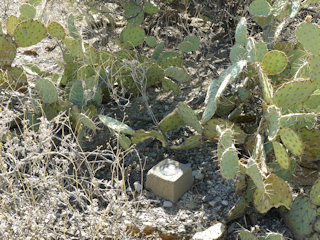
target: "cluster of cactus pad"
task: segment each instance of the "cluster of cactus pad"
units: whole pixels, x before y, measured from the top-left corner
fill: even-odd
[[[275,0],[272,6],[268,0],[255,0],[250,6],[250,12],[258,23],[264,28],[268,28],[266,34],[268,41],[257,41],[253,38],[247,36],[247,24],[245,18],[241,18],[236,29],[235,38],[236,42],[230,53],[231,66],[222,73],[219,78],[214,80],[209,87],[205,101],[205,111],[198,110],[194,111],[184,103],[179,103],[177,108],[160,122],[158,126],[162,134],[156,131],[147,132],[141,129],[132,135],[132,142],[137,143],[149,137],[156,138],[161,141],[164,146],[174,149],[187,149],[198,146],[205,141],[215,140],[218,142],[217,151],[221,173],[227,179],[238,177],[237,193],[243,196],[230,214],[229,220],[236,218],[251,204],[261,213],[265,213],[272,208],[287,209],[284,214],[287,223],[297,238],[319,239],[320,235],[319,207],[320,201],[320,179],[314,184],[310,196],[301,195],[293,201],[291,189],[286,181],[293,173],[297,164],[311,163],[319,160],[320,131],[317,125],[317,119],[320,109],[318,105],[320,98],[319,92],[320,84],[320,27],[307,21],[298,25],[295,32],[296,41],[286,42],[276,42],[284,25],[297,14],[302,6],[319,1],[295,1]],[[257,85],[261,88],[261,117],[256,119],[260,122],[254,134],[246,134],[236,122],[241,122],[243,107],[251,96],[252,89]],[[167,132],[177,129],[182,126],[188,126],[194,129],[194,135],[189,138],[180,146],[172,146],[166,141]],[[238,148],[246,142],[245,147],[251,157],[239,159]],[[231,84],[235,85],[233,97],[223,95]],[[254,236],[248,238],[251,232],[244,231],[239,234],[242,239],[258,239]],[[283,239],[283,236],[269,235],[261,239]],[[240,84],[232,84],[238,79],[243,79]],[[227,118],[214,118],[214,116],[227,116]]]
[[[86,129],[96,130],[96,126],[92,118],[97,115],[102,122],[117,133],[121,146],[125,149],[148,138],[156,138],[167,148],[182,150],[197,147],[206,141],[218,141],[217,152],[222,175],[228,179],[238,177],[237,191],[242,197],[229,216],[229,220],[236,218],[251,204],[262,214],[274,207],[287,209],[284,214],[287,224],[298,238],[320,239],[320,209],[320,179],[312,187],[310,196],[301,195],[293,201],[292,192],[286,181],[292,174],[297,164],[301,162],[311,164],[319,159],[320,131],[317,127],[317,117],[320,111],[318,104],[320,97],[320,27],[305,21],[298,26],[295,33],[297,42],[276,42],[283,28],[297,13],[302,6],[320,1],[314,0],[276,0],[272,5],[266,0],[254,0],[250,6],[250,12],[260,26],[264,29],[265,41],[259,41],[247,36],[247,25],[245,17],[240,19],[235,34],[235,44],[230,51],[230,58],[232,65],[210,84],[206,97],[204,110],[193,110],[184,103],[180,102],[175,110],[164,118],[158,125],[159,131],[134,130],[127,125],[110,117],[98,114],[98,108],[102,102],[108,100],[110,91],[115,86],[119,86],[130,92],[153,85],[160,80],[165,91],[180,92],[176,82],[190,82],[190,77],[183,68],[183,54],[199,49],[199,40],[193,36],[188,36],[177,47],[179,51],[173,52],[163,52],[164,42],[157,43],[156,38],[146,35],[142,25],[145,14],[154,14],[159,12],[159,7],[150,1],[140,5],[135,1],[129,1],[123,4],[128,24],[121,32],[120,39],[117,44],[123,49],[117,52],[96,49],[82,41],[81,35],[76,28],[73,15],[68,17],[68,37],[63,26],[56,22],[41,23],[41,11],[36,19],[35,5],[38,1],[32,1],[20,7],[20,17],[12,16],[7,18],[5,31],[0,28],[0,80],[14,88],[27,88],[34,107],[34,113],[28,115],[32,123],[36,123],[36,118],[41,112],[33,92],[28,87],[26,71],[39,76],[35,84],[35,89],[42,102],[42,108],[49,121],[63,111],[68,111],[78,132],[83,135]],[[40,71],[36,66],[15,67],[11,66],[17,54],[17,48],[34,46],[49,34],[65,45],[63,60],[60,64],[65,71],[60,74],[54,74],[49,78],[39,77],[49,75]],[[252,89],[258,85],[261,90],[261,117],[257,118],[260,123],[254,134],[244,132],[237,123],[246,118],[243,114],[244,107],[252,96]],[[176,130],[182,126],[188,126],[193,129],[194,134],[178,146],[170,144],[167,137],[170,131]],[[154,49],[152,57],[138,56],[134,49],[145,43]],[[239,146],[244,146],[250,154],[249,158],[239,158]],[[251,232],[243,231],[238,234],[244,239],[256,239]],[[276,234],[269,234],[262,239],[283,239]],[[231,95],[224,96],[231,84],[235,85]],[[241,78],[241,84],[233,84]],[[302,160],[295,160],[297,155]]]
[[[110,94],[117,85],[128,92],[132,92],[145,87],[150,87],[160,80],[165,91],[179,92],[179,87],[176,82],[187,82],[191,78],[183,68],[183,53],[197,50],[199,46],[199,40],[193,36],[186,37],[178,47],[179,51],[162,53],[164,42],[157,44],[157,40],[150,36],[146,37],[144,29],[140,26],[144,19],[144,14],[154,14],[160,11],[158,6],[151,2],[139,4],[135,1],[128,1],[123,5],[128,24],[122,31],[120,35],[120,41],[116,41],[122,50],[115,52],[96,49],[83,41],[81,35],[76,27],[74,16],[70,15],[67,23],[68,31],[59,23],[52,21],[47,24],[41,23],[41,10],[38,16],[35,8],[39,1],[31,1],[21,6],[19,18],[13,15],[7,18],[5,31],[0,30],[0,72],[2,81],[7,80],[6,84],[13,88],[27,90],[28,86],[26,71],[39,77],[35,84],[35,89],[42,102],[42,108],[48,120],[54,119],[60,112],[67,111],[78,132],[82,136],[87,128],[95,131],[96,127],[91,118],[97,116],[99,106],[110,99]],[[21,68],[11,66],[17,54],[17,48],[33,46],[43,40],[49,34],[65,46],[63,53],[63,62],[57,61],[64,70],[61,74],[54,73],[51,77],[48,73],[41,72],[37,66],[25,66]],[[102,118],[106,125],[117,132],[121,138],[126,140],[122,146],[127,147],[131,145],[131,140],[122,134],[111,119]],[[145,42],[148,47],[154,47],[154,51],[151,57],[139,56],[133,48],[139,47]],[[41,112],[29,87],[29,94],[33,99],[34,113],[29,113],[33,120],[37,118]],[[135,68],[136,74],[132,74],[132,67]],[[39,76],[48,76],[47,79]],[[146,81],[138,81],[142,78]],[[119,126],[123,125],[118,121]]]

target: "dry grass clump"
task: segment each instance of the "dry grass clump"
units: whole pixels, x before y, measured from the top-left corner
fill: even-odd
[[[114,153],[110,148],[104,151],[101,147],[89,152],[83,152],[72,129],[67,115],[61,114],[49,122],[43,117],[39,118],[38,126],[31,124],[27,118],[29,101],[20,101],[19,111],[9,108],[14,104],[13,97],[4,97],[15,92],[1,91],[0,130],[0,147],[1,151],[0,168],[0,239],[7,239],[128,239],[124,232],[123,215],[127,220],[137,209],[137,205],[129,201],[129,197],[126,193],[125,170],[124,165],[124,157],[126,153],[118,149]]]

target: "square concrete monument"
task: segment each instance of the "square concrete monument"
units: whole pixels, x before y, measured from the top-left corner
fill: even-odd
[[[167,159],[162,161],[149,170],[147,174],[146,181],[146,187],[152,190],[155,194],[168,200],[174,203],[179,200],[179,199],[185,192],[189,190],[193,184],[192,169],[186,165],[170,159]]]

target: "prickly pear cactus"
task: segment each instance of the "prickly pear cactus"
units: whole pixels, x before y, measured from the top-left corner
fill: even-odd
[[[290,210],[286,213],[285,218],[286,223],[289,228],[290,228],[294,235],[297,239],[301,239],[310,237],[313,232],[313,224],[315,221],[317,217],[317,209],[316,205],[313,204],[307,196],[301,195],[294,200]]]
[[[264,183],[265,187],[265,191],[261,191],[261,190],[257,188],[254,194],[254,204],[257,210],[261,213],[265,213],[273,207],[277,208],[281,206],[285,206],[289,210],[292,204],[292,194],[290,189],[286,182],[280,178],[273,174],[271,174],[265,178]]]
[[[296,80],[294,81],[288,82],[282,85],[275,93],[273,99],[273,101],[277,107],[281,108],[283,113],[287,113],[289,110],[295,112],[301,108],[301,104],[309,98],[312,93],[313,93],[317,86],[316,85],[313,81],[307,80]]]
[[[129,24],[123,30],[120,37],[123,42],[129,46],[135,47],[142,44],[145,38],[145,32],[139,25]]]
[[[55,37],[60,40],[63,40],[64,39],[66,34],[65,35],[65,31],[64,29],[59,23],[55,22],[52,22],[48,24],[47,29],[48,33],[54,37]]]
[[[286,148],[290,150],[293,154],[298,156],[302,154],[303,150],[303,144],[300,137],[298,135],[295,131],[289,128],[282,128],[280,131],[280,136],[282,141],[286,147]]]
[[[13,33],[15,41],[18,43],[19,47],[26,47],[31,46],[36,44],[46,37],[47,33],[47,31],[43,23],[40,22],[36,20],[29,20],[21,23],[17,25]]]
[[[17,50],[17,45],[10,36],[9,36],[2,34],[0,36],[0,68],[11,66],[11,65],[13,61],[16,56]]]
[[[191,108],[187,105],[181,102],[179,102],[178,105],[178,113],[180,117],[184,122],[186,125],[190,126],[194,129],[200,134],[202,133],[202,127],[199,121]]]
[[[178,45],[178,49],[183,52],[189,52],[196,51],[199,47],[200,43],[198,38],[194,36],[187,36],[184,40],[183,42]]]
[[[263,67],[262,68],[267,75],[275,75],[281,73],[285,68],[287,64],[287,60],[286,56],[283,52],[275,50],[269,52],[263,57],[261,65]]]
[[[288,153],[286,151],[285,147],[280,143],[276,141],[273,141],[273,147],[276,158],[277,161],[279,165],[283,168],[287,170],[290,168],[290,159]]]

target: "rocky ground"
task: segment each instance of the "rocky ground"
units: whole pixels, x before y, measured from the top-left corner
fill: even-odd
[[[225,222],[228,213],[238,200],[238,196],[234,196],[235,180],[226,180],[220,175],[216,152],[216,142],[207,142],[197,148],[186,151],[172,150],[165,148],[156,140],[146,141],[130,153],[118,152],[115,136],[100,123],[100,130],[94,133],[90,133],[81,145],[83,153],[93,151],[98,146],[107,151],[111,151],[115,157],[113,166],[106,162],[99,165],[99,169],[94,170],[95,175],[91,181],[95,188],[92,201],[84,207],[69,195],[69,202],[73,209],[61,203],[58,208],[51,211],[53,218],[48,220],[50,227],[44,228],[53,232],[64,227],[67,231],[66,239],[92,239],[92,221],[112,239],[137,239],[126,232],[127,227],[137,230],[147,229],[156,231],[141,238],[146,239],[190,239],[195,233],[203,231],[218,222]],[[185,5],[179,4],[168,7],[166,15],[146,19],[145,26],[147,33],[166,43],[166,50],[176,50],[178,44],[188,35],[195,35],[200,39],[201,45],[199,50],[185,56],[185,67],[191,77],[191,82],[179,84],[180,94],[163,92],[160,84],[148,89],[146,95],[148,104],[158,121],[174,110],[178,102],[183,101],[195,110],[202,107],[207,88],[211,81],[230,65],[229,52],[234,42],[234,31],[239,16],[248,16],[246,4],[216,2],[199,0],[192,3],[186,14]],[[169,158],[191,166],[195,184],[178,202],[173,204],[157,196],[144,187],[147,172],[160,161]],[[112,100],[101,108],[99,112],[121,119],[135,130],[142,129],[149,130],[156,129],[155,125],[148,113],[145,100],[139,95],[122,95],[116,101]],[[228,223],[226,239],[236,239],[237,232],[243,228],[253,230],[259,235],[270,231],[282,233],[288,240],[294,238],[275,209],[264,215],[256,215],[255,219],[246,216]],[[83,34],[85,40],[97,48],[109,47],[114,50],[118,50],[111,38],[118,37],[125,23],[121,10],[116,3],[97,1],[96,4],[106,4],[117,13],[116,26],[110,26],[105,22],[89,27],[85,21],[79,21],[77,26]],[[49,72],[58,72],[62,69],[56,64],[55,60],[61,60],[61,48],[51,39],[46,39],[32,48],[38,55],[28,55],[25,49],[20,49],[14,64],[19,65],[31,63]],[[49,1],[43,21],[55,20],[65,25],[68,14],[73,11],[77,14],[77,9],[60,0]],[[18,13],[20,1],[8,1],[0,9],[1,21],[5,22],[7,16]],[[191,129],[182,128],[170,135],[172,143],[178,144],[191,134]],[[249,31],[259,35],[257,28],[249,18]],[[150,55],[147,48],[137,49],[141,54]],[[96,239],[106,239],[104,234],[100,236],[97,229]],[[48,46],[58,46],[49,52]],[[304,18],[305,13],[301,13],[298,20]],[[41,220],[48,216],[39,216]],[[126,182],[120,180],[126,178]]]

